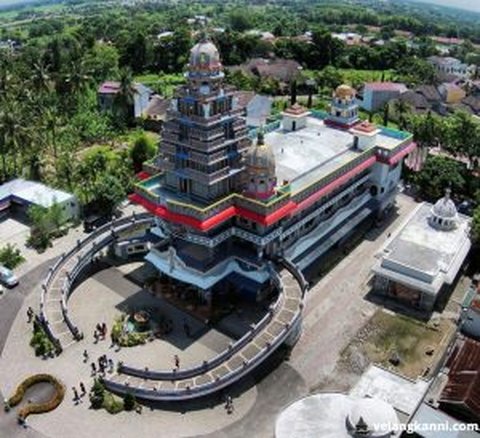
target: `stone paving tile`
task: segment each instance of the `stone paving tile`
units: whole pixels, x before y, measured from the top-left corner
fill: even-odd
[[[196,378],[195,379],[195,385],[201,385],[212,382],[212,377],[207,374],[205,374]]]
[[[258,354],[259,350],[254,344],[251,344],[242,350],[242,355],[249,360],[256,356]]]
[[[213,370],[212,369],[212,374],[215,378],[220,377],[220,378],[226,375],[230,371],[224,366],[222,366]]]

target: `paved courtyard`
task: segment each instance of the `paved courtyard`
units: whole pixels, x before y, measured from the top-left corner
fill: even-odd
[[[172,338],[116,352],[104,341],[94,344],[92,337],[95,322],[104,321],[111,327],[112,320],[130,300],[152,305],[152,297],[128,278],[129,271],[137,267],[133,264],[101,271],[81,284],[73,294],[70,303],[70,312],[86,335],[84,340],[70,347],[58,358],[51,360],[36,359],[28,344],[32,328],[26,323],[25,310],[29,305],[38,307],[38,293],[30,293],[41,272],[48,268],[41,265],[25,274],[21,281],[32,286],[24,288],[18,309],[18,315],[11,317],[11,327],[0,328],[8,333],[0,361],[0,390],[3,395],[10,394],[16,384],[29,374],[44,371],[57,375],[67,386],[67,398],[57,410],[46,415],[29,418],[30,430],[15,429],[16,436],[77,437],[168,437],[207,436],[211,438],[230,437],[272,437],[275,419],[281,409],[293,401],[321,387],[334,370],[341,352],[353,336],[374,313],[376,306],[364,298],[369,289],[368,282],[374,255],[382,246],[388,233],[400,224],[416,205],[410,198],[400,195],[398,199],[398,217],[381,231],[373,230],[368,237],[309,291],[304,316],[304,333],[293,350],[289,362],[275,356],[251,377],[228,390],[234,399],[235,412],[228,416],[218,396],[181,405],[164,404],[143,410],[143,414],[123,413],[113,416],[103,411],[90,410],[88,400],[77,406],[72,401],[71,387],[82,381],[89,385],[91,380],[89,364],[82,363],[82,351],[87,348],[92,359],[104,353],[116,360],[122,359],[129,363],[158,368],[167,368],[173,366],[173,354],[179,354],[182,366],[198,361],[198,356],[212,357],[229,342],[229,338],[221,333],[206,328],[191,320],[196,342],[185,343],[181,329],[172,333]],[[183,315],[178,315],[163,302],[164,310],[171,313],[175,326]],[[4,436],[5,413],[0,412],[0,436]],[[0,321],[6,316],[2,301],[6,298],[0,298]]]

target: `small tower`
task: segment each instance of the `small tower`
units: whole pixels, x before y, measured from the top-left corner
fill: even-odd
[[[247,196],[259,199],[268,199],[274,194],[277,181],[275,173],[275,158],[271,147],[265,143],[263,130],[261,128],[258,133],[256,145],[251,147],[245,157],[245,163],[246,167],[245,172],[245,191]]]
[[[363,151],[375,146],[376,144],[377,135],[380,131],[375,125],[367,121],[363,121],[350,129],[350,132],[353,136],[354,140],[353,144],[356,149]]]
[[[350,127],[357,123],[359,119],[358,114],[358,104],[356,98],[356,93],[354,89],[348,85],[342,84],[335,91],[330,106],[330,113],[326,120],[326,123],[346,128]]]
[[[310,114],[311,111],[296,103],[282,112],[282,126],[284,130],[289,131],[295,131],[305,127],[307,123],[307,118]]]

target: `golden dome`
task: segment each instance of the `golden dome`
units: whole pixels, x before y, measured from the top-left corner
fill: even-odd
[[[355,96],[356,92],[351,86],[344,84],[342,84],[336,88],[335,93],[336,97],[341,98],[353,97]]]
[[[245,156],[245,160],[247,167],[251,173],[252,171],[255,173],[264,171],[275,172],[275,157],[271,147],[264,142],[264,135],[262,131],[259,131],[256,145],[251,147]]]

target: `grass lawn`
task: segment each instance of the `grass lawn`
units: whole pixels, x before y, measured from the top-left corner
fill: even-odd
[[[368,70],[346,69],[339,69],[339,71],[342,75],[344,79],[347,83],[364,82],[369,82],[380,81],[382,78],[382,74],[385,81],[392,80],[394,75],[394,70]]]
[[[156,92],[162,95],[167,96],[171,96],[175,88],[185,83],[185,79],[182,73],[177,74],[149,74],[139,75],[134,78],[134,80],[143,84],[151,88]]]
[[[413,379],[423,375],[427,368],[432,369],[440,358],[455,328],[451,321],[440,319],[437,324],[425,323],[400,315],[390,313],[379,309],[365,327],[360,330],[344,352],[343,356],[347,361],[355,354],[364,356],[369,362],[378,364]],[[388,359],[397,354],[400,360],[399,366],[393,366]]]

